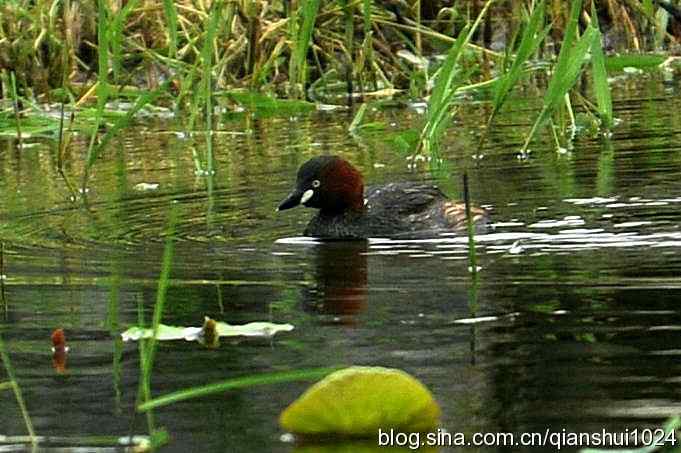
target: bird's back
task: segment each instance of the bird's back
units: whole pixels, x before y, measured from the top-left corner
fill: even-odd
[[[359,239],[371,237],[422,237],[447,232],[462,232],[466,230],[466,218],[464,204],[455,202],[447,198],[440,189],[433,185],[418,183],[403,182],[369,187],[365,194],[365,204],[363,212],[348,211],[335,215],[326,215],[321,212],[311,220],[305,232],[306,235],[326,238],[345,239]],[[484,227],[488,220],[487,213],[482,209],[471,207],[472,218],[477,227]]]

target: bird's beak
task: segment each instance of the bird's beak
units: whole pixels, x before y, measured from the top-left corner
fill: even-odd
[[[301,199],[303,194],[300,190],[294,189],[280,204],[277,209],[277,211],[281,211],[289,209],[297,206],[301,203]]]
[[[295,190],[278,206],[277,211],[281,211],[295,207],[301,204],[305,205],[314,195],[314,191],[311,189],[306,190],[304,192],[297,188]]]

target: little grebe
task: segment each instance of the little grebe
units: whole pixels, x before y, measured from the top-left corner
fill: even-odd
[[[365,239],[369,237],[390,237],[421,236],[450,232],[464,232],[467,226],[464,203],[457,203],[448,199],[436,186],[411,182],[393,183],[368,188],[365,195],[362,174],[348,162],[339,156],[319,156],[309,160],[299,169],[295,188],[279,206],[277,212],[300,205],[319,209],[304,231],[303,235],[331,239]],[[486,211],[472,206],[471,211],[476,228],[484,227],[489,220]]]

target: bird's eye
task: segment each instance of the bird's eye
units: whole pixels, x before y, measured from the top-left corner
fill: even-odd
[[[312,183],[312,187],[314,188],[318,188],[320,185],[321,184],[319,180],[313,180]]]

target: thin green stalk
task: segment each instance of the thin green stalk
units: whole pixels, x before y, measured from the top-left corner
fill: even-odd
[[[372,21],[371,12],[372,14],[372,0],[363,0],[362,12],[363,16],[363,34],[364,38],[363,47],[365,55],[366,65],[370,72],[369,73],[371,77],[374,91],[378,89],[376,73],[370,69],[374,66],[373,45],[373,33],[371,29]],[[360,89],[364,90],[364,83]]]
[[[19,100],[16,87],[16,78],[14,72],[10,72],[10,78],[11,88],[13,103],[13,108],[15,116],[15,122],[17,133],[17,137],[19,145],[19,149],[23,149],[23,138],[21,130],[21,125],[19,107]]]
[[[26,429],[30,439],[31,443],[36,444],[37,440],[32,421],[28,412],[21,389],[14,374],[9,355],[6,350],[1,334],[0,337],[0,358],[2,361],[8,378],[15,395],[16,400],[23,418]]]
[[[299,20],[300,11],[296,6],[298,0],[283,0],[284,6],[284,14],[288,19],[287,23],[288,27],[287,32],[291,43],[295,43],[299,28],[298,20]],[[297,64],[295,56],[296,49],[294,44],[292,44],[291,53],[288,63],[289,91],[291,94],[295,94],[294,86],[298,77],[296,64]]]
[[[165,395],[139,405],[137,411],[146,411],[189,399],[205,396],[217,393],[224,393],[225,391],[256,386],[283,383],[294,381],[307,380],[317,380],[339,369],[337,368],[317,368],[282,372],[266,373],[226,380],[221,382],[202,386],[185,389]]]
[[[418,57],[422,56],[422,39],[421,30],[422,26],[421,19],[421,0],[417,0],[414,6],[416,15],[416,22],[415,45]]]
[[[353,100],[354,87],[353,84],[353,73],[354,49],[354,19],[353,15],[354,11],[354,4],[347,0],[342,0],[341,2],[344,12],[345,38],[346,57],[345,66],[348,101],[348,105],[352,106]]]
[[[192,109],[189,120],[190,127],[193,128],[196,123],[196,119],[200,111],[204,109],[209,100],[212,83],[213,57],[213,49],[215,45],[215,40],[218,33],[218,25],[220,24],[222,16],[222,1],[218,0],[212,5],[209,16],[206,20],[208,21],[201,51],[200,66],[202,80],[199,86],[200,88],[194,97]]]
[[[67,187],[74,198],[77,196],[76,192],[63,169],[64,163],[64,156],[69,142],[70,142],[68,133],[65,139],[64,126],[64,104],[62,101],[60,112],[60,119],[57,152],[57,170],[64,181]],[[74,119],[74,112],[72,111],[70,115],[68,130],[67,132],[70,132]]]
[[[467,172],[464,172],[463,177],[464,202],[466,217],[467,227],[469,263],[473,276],[477,273],[477,260],[475,244],[475,229],[474,222],[472,218],[471,209],[469,185]]]
[[[214,200],[213,186],[214,178],[213,142],[213,104],[212,100],[213,96],[212,87],[212,80],[209,75],[205,78],[206,88],[206,170],[207,168],[206,180],[208,203],[208,207],[206,215],[206,221],[209,228],[212,224]]]
[[[151,326],[153,333],[145,349],[145,356],[142,364],[143,380],[149,388],[155,355],[156,345],[159,327],[163,315],[167,292],[170,284],[170,276],[174,253],[174,234],[177,217],[176,208],[170,207],[168,223],[166,233],[166,240],[163,255],[161,273],[159,279]]]
[[[124,24],[128,16],[133,10],[136,7],[139,0],[129,0],[123,4],[125,5],[113,16],[113,18],[108,25],[109,27],[108,32],[110,36],[109,40],[112,56],[111,63],[115,80],[120,79],[122,68],[122,53],[123,43],[125,39],[124,34]]]
[[[166,231],[166,239],[163,256],[161,272],[159,279],[151,326],[153,334],[147,343],[141,342],[139,347],[141,366],[140,394],[138,396],[138,401],[148,402],[151,398],[151,375],[154,363],[157,339],[159,328],[163,314],[165,305],[167,292],[170,284],[170,276],[174,253],[174,235],[177,218],[176,208],[173,205],[170,209]],[[148,412],[146,415],[150,435],[153,435],[156,431],[153,412]]]
[[[175,6],[175,2],[171,0],[163,0],[164,12],[168,31],[169,39],[168,58],[176,59],[178,37],[177,28],[177,10]]]
[[[96,159],[95,150],[95,143],[103,117],[104,109],[110,94],[110,90],[108,78],[109,62],[109,35],[108,30],[110,25],[109,20],[109,12],[104,0],[98,0],[98,19],[97,23],[98,41],[98,74],[96,90],[97,98],[97,107],[95,115],[95,123],[88,147],[87,158],[83,179],[83,193],[85,193],[85,188],[89,175],[89,170],[92,162]]]
[[[360,127],[361,123],[363,119],[368,106],[369,105],[366,103],[361,104],[350,125],[348,129],[350,133],[356,132]]]
[[[423,28],[419,31],[424,35],[446,43],[454,43],[458,39],[432,30],[427,28]],[[417,27],[398,23],[377,17],[373,17],[372,19],[374,23],[388,25],[392,27],[409,31],[416,32]],[[492,57],[499,58],[503,58],[504,55],[500,53],[480,46],[473,43],[468,42],[467,46],[476,51],[484,53]]]
[[[576,120],[570,96],[570,93],[566,93],[564,97],[564,104],[566,108],[568,115],[570,119],[570,130],[571,132],[570,136],[570,140],[573,140],[575,136],[577,128]]]
[[[245,74],[251,78],[251,86],[255,85],[253,75],[255,72],[255,66],[258,50],[258,29],[259,27],[257,13],[257,5],[256,0],[242,0],[240,10],[245,20],[245,29],[248,44],[245,50]]]
[[[479,284],[477,262],[477,255],[475,239],[475,227],[471,212],[471,207],[469,185],[467,172],[464,172],[463,177],[464,201],[466,217],[468,242],[468,251],[469,265],[471,276],[471,286],[469,292],[469,311],[471,317],[475,317],[477,313],[478,297],[478,286]]]
[[[8,306],[5,293],[5,279],[6,277],[4,265],[4,242],[0,240],[0,298],[2,302],[4,314],[4,318],[7,319],[8,313]]]

